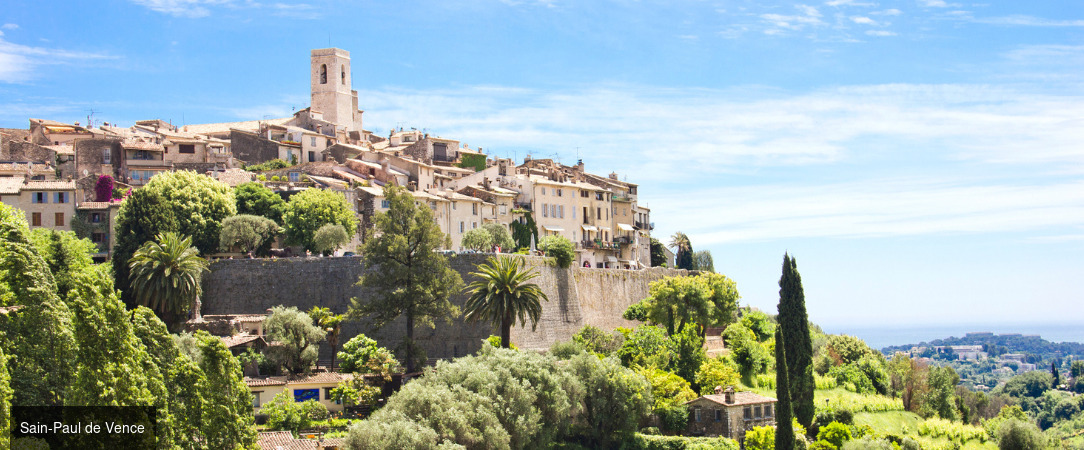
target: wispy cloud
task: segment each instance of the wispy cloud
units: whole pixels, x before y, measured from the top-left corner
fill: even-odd
[[[864,33],[871,36],[885,37],[894,36],[898,34],[892,31],[882,30],[868,30]]]
[[[309,4],[301,3],[283,3],[279,2],[267,4],[252,0],[130,0],[134,3],[155,11],[176,17],[187,18],[199,18],[211,16],[215,8],[259,10],[269,10],[274,16],[286,16],[301,19],[314,19],[322,16],[320,10]]]
[[[1024,15],[1010,15],[1012,16],[976,18],[970,18],[972,22],[996,25],[1013,26],[1050,27],[1084,27],[1084,20],[1063,20],[1049,19]]]
[[[7,30],[15,30],[19,28],[19,25],[12,23],[4,23],[0,28]]]
[[[36,66],[52,64],[71,64],[91,61],[117,59],[117,57],[107,53],[78,51],[41,47],[35,47],[12,43],[0,38],[0,82],[14,83],[27,81],[33,73]]]
[[[781,34],[784,30],[798,31],[803,29],[808,26],[821,26],[826,24],[821,20],[822,15],[816,8],[806,5],[796,5],[795,7],[801,13],[796,15],[768,14],[763,14],[759,17],[770,27],[763,31],[767,34]]]
[[[947,3],[943,0],[920,0],[919,3],[924,6],[929,7],[945,8],[951,6],[951,5]]]
[[[853,23],[867,25],[877,25],[877,22],[872,19],[868,17],[860,16],[854,16],[850,18]]]

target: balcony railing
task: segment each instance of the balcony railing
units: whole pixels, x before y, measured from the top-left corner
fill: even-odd
[[[579,243],[580,248],[587,249],[617,250],[621,249],[620,248],[618,243],[613,242],[597,240],[584,240]]]

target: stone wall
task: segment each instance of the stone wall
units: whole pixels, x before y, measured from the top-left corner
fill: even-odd
[[[278,158],[278,144],[273,141],[260,137],[253,133],[235,130],[231,130],[230,135],[231,147],[231,151],[234,157],[250,165],[258,164]]]
[[[213,263],[203,280],[204,288],[202,314],[259,314],[276,305],[295,306],[305,311],[316,305],[328,307],[336,313],[345,313],[353,297],[364,299],[368,293],[355,285],[362,273],[359,256],[329,258],[301,258],[222,260]],[[687,271],[658,268],[639,271],[576,268],[562,269],[553,266],[544,258],[526,257],[528,267],[538,270],[540,276],[534,279],[550,300],[543,303],[543,311],[536,329],[515,326],[512,330],[512,342],[523,348],[547,348],[554,342],[568,340],[579,329],[588,324],[609,330],[617,326],[635,326],[619,317],[628,306],[646,297],[649,283],[668,275],[686,275]],[[416,325],[415,338],[426,350],[429,358],[448,358],[466,355],[477,350],[482,339],[496,333],[495,327],[482,323],[466,323],[459,317],[451,322],[437,321],[434,329]],[[394,348],[401,343],[405,334],[405,319],[401,319],[378,331],[365,322],[349,322],[343,327],[342,344],[360,332],[377,340],[381,345]],[[489,255],[471,254],[450,257],[451,266],[469,283],[470,274]],[[453,298],[453,303],[461,307],[466,297],[461,294]]]

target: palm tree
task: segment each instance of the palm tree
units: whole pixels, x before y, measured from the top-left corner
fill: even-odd
[[[208,262],[199,256],[198,250],[191,244],[191,237],[183,237],[171,232],[157,235],[156,241],[148,241],[137,250],[129,261],[131,287],[134,299],[141,304],[159,312],[167,324],[175,327],[177,318],[186,317],[188,312],[196,305],[202,292],[201,283],[201,276],[208,266]]]
[[[678,231],[671,238],[670,247],[675,248],[675,264],[676,268],[691,270],[693,261],[691,241],[685,233]]]
[[[335,360],[337,349],[339,335],[341,331],[341,324],[345,318],[345,314],[333,314],[329,308],[325,307],[314,306],[307,314],[312,318],[314,323],[326,332],[326,339],[331,349],[331,358],[330,371],[335,372]]]
[[[526,319],[530,319],[534,331],[541,314],[541,301],[548,301],[548,298],[538,285],[527,281],[539,276],[536,271],[523,269],[523,258],[505,257],[490,257],[486,263],[478,266],[478,272],[470,274],[478,278],[465,289],[471,294],[465,305],[466,317],[468,321],[486,321],[500,326],[501,348],[510,348],[510,329],[517,317],[521,326],[525,325]]]

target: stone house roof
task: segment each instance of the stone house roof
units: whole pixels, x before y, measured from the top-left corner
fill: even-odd
[[[344,448],[345,443],[345,439],[339,438],[306,439],[293,437],[291,431],[276,431],[274,432],[260,432],[258,436],[257,444],[261,450],[323,450]]]
[[[732,402],[727,402],[726,394],[724,393],[703,395],[697,399],[691,400],[685,404],[695,402],[701,399],[705,399],[725,406],[737,406],[757,404],[772,403],[777,402],[777,399],[767,397],[751,392],[732,392]]]

